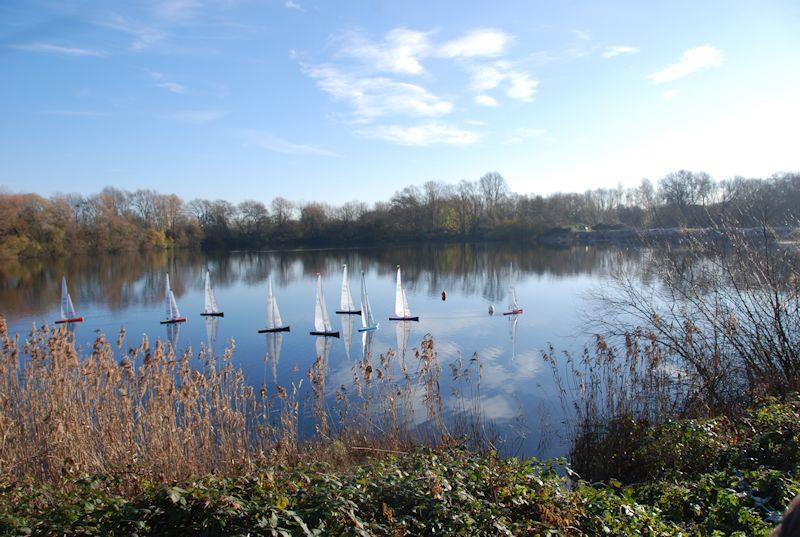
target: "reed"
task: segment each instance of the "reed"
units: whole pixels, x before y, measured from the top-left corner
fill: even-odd
[[[126,351],[124,330],[113,343],[101,335],[82,357],[70,332],[65,328],[36,327],[24,339],[8,333],[6,321],[0,316],[0,476],[3,481],[29,480],[57,485],[66,477],[85,474],[114,475],[121,491],[139,491],[142,482],[173,482],[204,474],[238,475],[265,465],[324,460],[346,463],[363,457],[365,452],[400,452],[414,445],[451,443],[457,436],[446,427],[438,376],[440,372],[433,339],[428,335],[413,356],[418,366],[410,371],[393,350],[376,357],[368,356],[353,365],[353,384],[334,390],[326,388],[328,365],[320,355],[306,376],[311,385],[311,412],[317,423],[316,434],[303,440],[298,430],[304,403],[300,395],[304,378],[288,387],[278,386],[275,394],[247,385],[243,373],[230,362],[236,347],[234,341],[219,359],[202,349],[195,355],[189,350],[181,354],[158,340],[153,344],[146,338]],[[425,403],[425,418],[416,419],[414,400],[421,392]],[[328,408],[329,399],[334,399],[334,408]]]

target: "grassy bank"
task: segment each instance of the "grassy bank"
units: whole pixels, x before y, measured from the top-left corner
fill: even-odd
[[[143,480],[136,494],[115,493],[117,476],[69,475],[58,489],[50,486],[5,482],[0,490],[0,533],[12,535],[36,534],[239,535],[555,535],[767,535],[792,497],[800,491],[800,400],[768,401],[750,410],[741,419],[683,420],[652,428],[631,423],[625,452],[600,454],[596,468],[586,467],[584,480],[559,461],[503,459],[452,445],[434,450],[420,448],[401,453],[378,453],[348,467],[325,464],[269,465],[227,478],[214,475],[167,484]],[[616,456],[628,460],[624,474],[597,482],[589,481],[600,469],[605,456]]]

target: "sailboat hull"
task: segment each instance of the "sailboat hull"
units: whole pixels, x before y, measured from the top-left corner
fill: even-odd
[[[340,332],[338,331],[333,332],[333,331],[328,332],[324,331],[320,332],[321,331],[312,331],[311,330],[310,335],[321,336],[330,337],[334,337],[339,338],[340,336]]]
[[[160,324],[174,324],[179,323],[186,322],[186,318],[183,317],[172,319],[161,321]]]
[[[371,326],[359,328],[358,331],[359,332],[364,332],[377,330],[379,326],[379,324],[376,324]]]
[[[220,317],[224,317],[224,312],[216,312],[208,313],[204,312],[199,315],[203,316]]]
[[[284,327],[275,328],[269,329],[262,329],[258,330],[258,333],[266,333],[285,332],[289,332],[290,330],[290,326],[286,326]]]
[[[55,321],[55,324],[74,323],[81,322],[85,321],[83,317],[77,317],[73,318],[65,319]]]
[[[524,310],[521,307],[520,309],[516,309],[506,312],[503,313],[503,315],[511,315],[522,314]]]
[[[336,314],[355,315],[360,315],[362,314],[361,310],[338,310],[340,311],[335,311]]]
[[[415,317],[390,317],[389,320],[394,321],[419,321],[419,317],[417,316],[413,316]]]

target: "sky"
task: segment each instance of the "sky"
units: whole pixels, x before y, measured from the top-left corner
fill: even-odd
[[[764,177],[780,171],[800,171],[797,131],[800,114],[800,1],[676,0],[671,2],[538,0],[511,2],[328,0],[170,0],[141,2],[4,0],[0,12],[0,188],[14,192],[90,194],[109,186],[130,190],[145,188],[192,198],[268,201],[277,196],[303,201],[387,200],[397,189],[431,180],[453,183],[492,171],[501,172],[514,192],[542,194],[635,184],[682,168],[708,172],[718,180],[733,176]]]

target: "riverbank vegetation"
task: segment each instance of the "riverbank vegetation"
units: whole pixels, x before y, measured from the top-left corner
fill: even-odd
[[[254,248],[283,245],[315,245],[376,244],[388,241],[501,239],[531,241],[568,230],[668,227],[704,227],[724,219],[745,226],[767,223],[771,225],[794,225],[796,208],[800,205],[800,173],[783,173],[763,180],[737,177],[716,182],[708,174],[682,170],[663,177],[655,184],[645,178],[637,188],[602,188],[579,193],[558,193],[545,196],[513,193],[500,173],[487,173],[476,181],[463,181],[455,185],[433,181],[399,190],[390,200],[369,205],[355,200],[337,207],[322,202],[295,202],[279,197],[272,200],[248,200],[235,204],[222,200],[183,200],[178,197],[147,190],[128,192],[109,187],[96,195],[60,194],[45,198],[35,194],[0,193],[0,257],[29,256],[86,252],[115,252],[183,247],[198,248]]]

